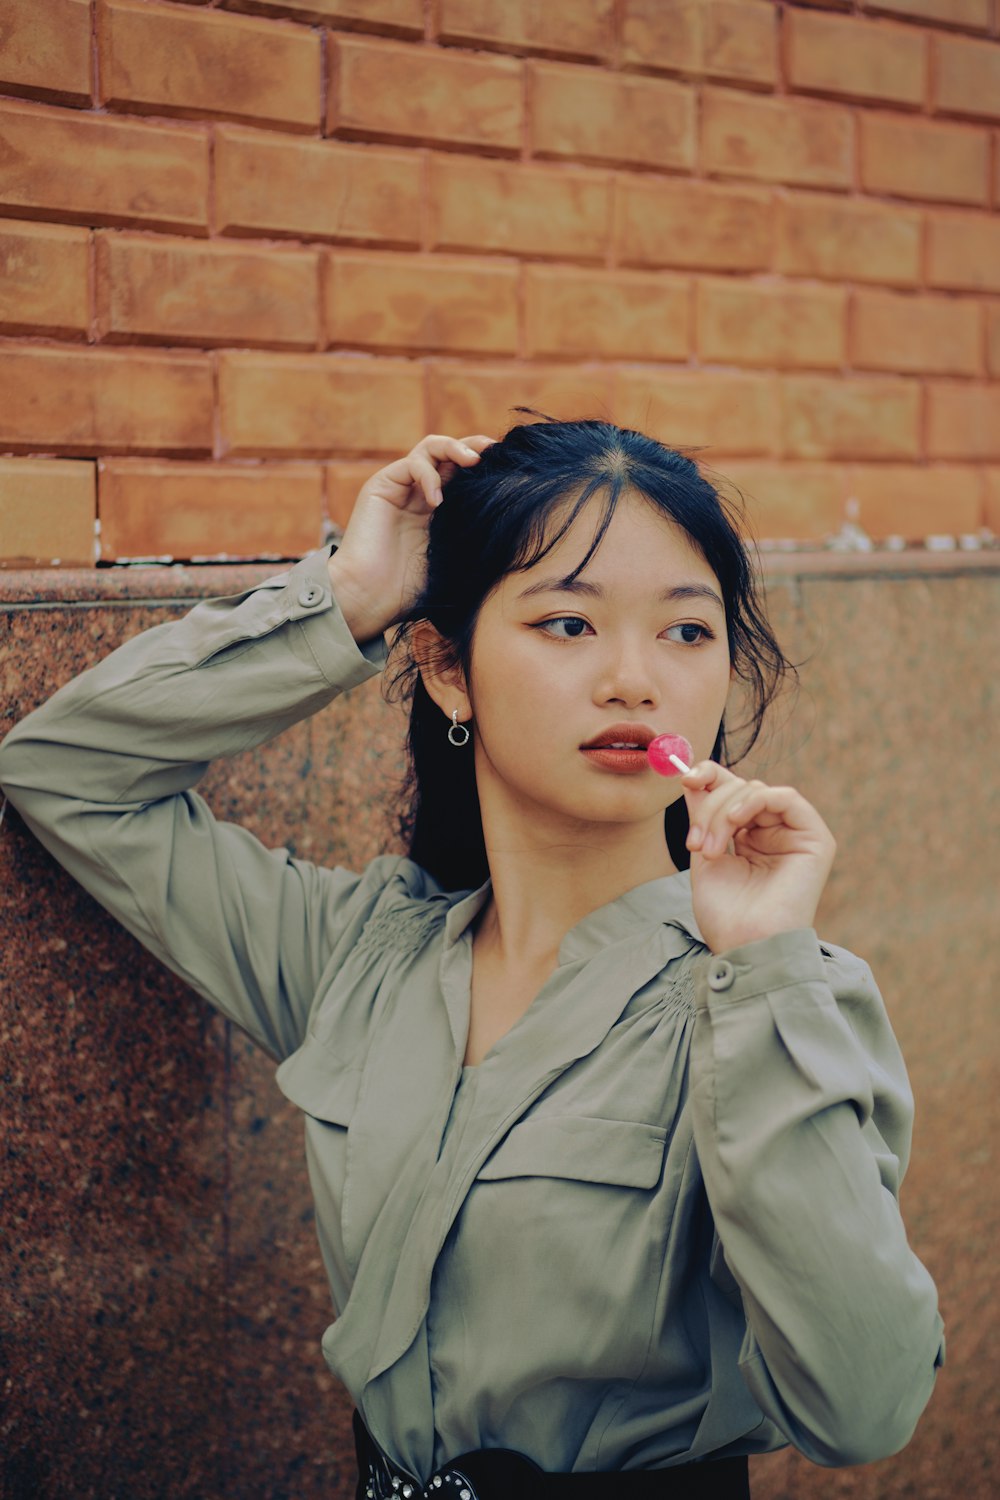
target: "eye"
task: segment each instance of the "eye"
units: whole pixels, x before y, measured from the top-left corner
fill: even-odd
[[[671,639],[678,640],[678,643],[695,646],[699,645],[708,640],[714,639],[714,634],[708,627],[692,622],[686,622],[669,628],[665,634]],[[670,633],[675,631],[681,632],[680,639]]]
[[[551,634],[553,638],[563,640],[580,638],[586,630],[590,629],[588,622],[579,617],[573,616],[563,616],[543,621],[533,627]],[[565,633],[561,630],[556,627],[565,627]]]

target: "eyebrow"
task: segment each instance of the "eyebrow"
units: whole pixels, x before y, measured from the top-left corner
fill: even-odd
[[[527,587],[518,595],[519,599],[547,592],[559,592],[599,599],[605,598],[604,590],[600,586],[580,578],[567,577],[543,579]],[[708,599],[725,612],[723,600],[717,592],[707,585],[694,582],[685,582],[665,588],[658,596],[659,602],[673,602],[686,599]]]

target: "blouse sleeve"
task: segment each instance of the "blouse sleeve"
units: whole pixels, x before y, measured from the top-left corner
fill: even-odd
[[[0,748],[0,781],[9,800],[56,859],[151,951],[276,1058],[287,1056],[302,1040],[321,972],[344,934],[361,925],[400,862],[394,857],[377,858],[361,876],[343,869],[326,869],[292,858],[285,849],[270,850],[239,826],[217,822],[194,787],[211,760],[257,746],[381,670],[386,652],[381,639],[357,646],[332,595],[326,564],[329,552],[320,550],[285,573],[242,595],[202,602],[183,619],[145,631],[75,679],[14,728]]]
[[[905,1069],[878,990],[866,965],[845,950],[820,946],[812,929],[784,933],[700,960],[692,1057],[692,1102],[696,1143],[725,1264],[740,1289],[747,1323],[740,1370],[758,1405],[809,1459],[824,1465],[863,1463],[887,1456],[905,1446],[931,1394],[937,1366],[943,1361],[942,1327],[933,1280],[908,1245],[896,1198],[911,1144],[912,1100]]]

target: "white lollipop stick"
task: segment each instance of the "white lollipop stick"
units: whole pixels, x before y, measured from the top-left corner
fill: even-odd
[[[691,769],[681,758],[676,755],[671,753],[667,757],[673,765],[683,774],[688,774]]]

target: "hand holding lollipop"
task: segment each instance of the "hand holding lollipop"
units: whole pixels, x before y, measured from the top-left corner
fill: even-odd
[[[691,767],[692,747],[682,735],[664,734],[652,740],[646,752],[651,766],[662,776],[681,776],[690,822],[687,846],[691,853],[693,912],[708,946],[716,952],[797,928],[812,926],[837,847],[829,829],[813,806],[792,787],[771,787],[758,780],[744,780],[716,762],[705,760]]]

